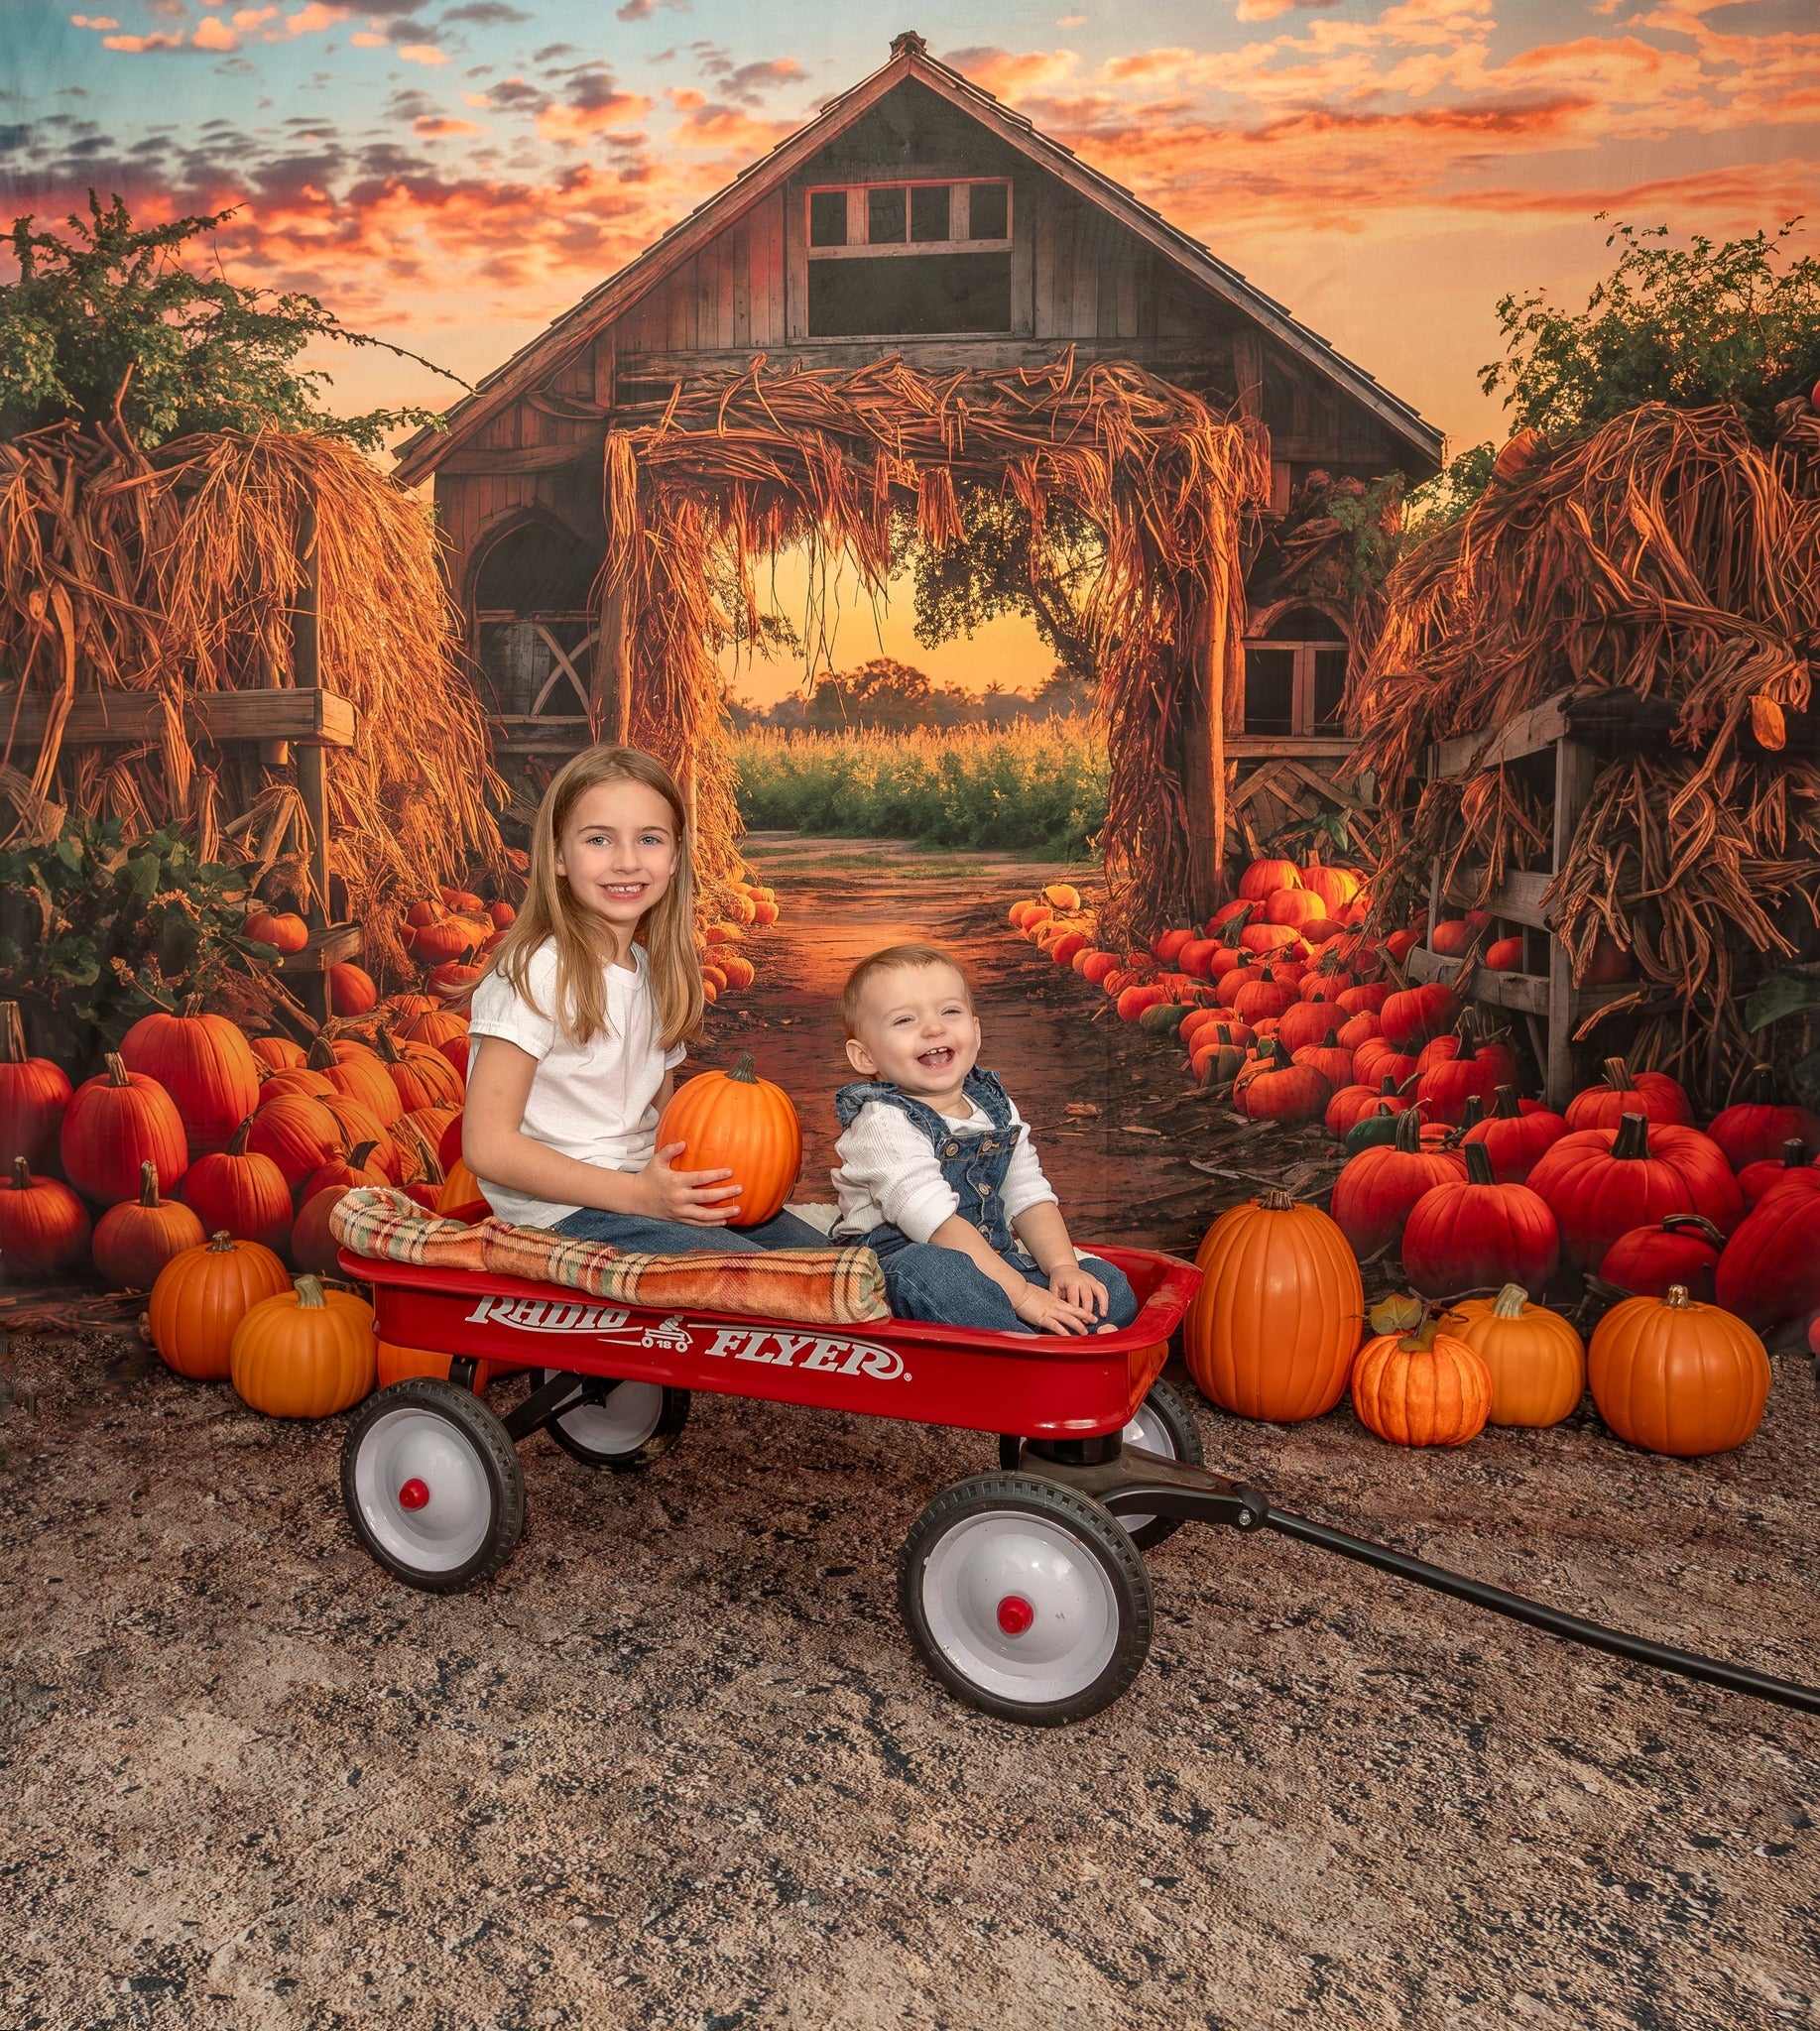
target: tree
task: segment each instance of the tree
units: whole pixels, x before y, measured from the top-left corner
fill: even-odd
[[[1773,238],[1762,232],[1719,245],[1700,235],[1681,248],[1665,244],[1669,229],[1615,225],[1605,244],[1622,248],[1613,273],[1595,287],[1582,313],[1554,309],[1541,293],[1504,297],[1497,306],[1506,357],[1480,369],[1487,394],[1503,389],[1517,422],[1555,435],[1583,432],[1648,401],[1691,407],[1734,403],[1762,442],[1773,439],[1776,403],[1807,391],[1820,375],[1820,259],[1791,257],[1798,219],[1784,224]]]
[[[931,683],[924,672],[889,657],[878,657],[843,675],[831,675],[817,682],[809,708],[809,718],[821,727],[858,727],[899,730],[933,722]]]
[[[32,216],[16,218],[9,240],[18,280],[0,286],[0,437],[70,418],[93,426],[117,417],[143,446],[191,431],[210,428],[313,430],[376,450],[390,430],[440,421],[435,413],[418,408],[373,411],[354,418],[336,418],[319,408],[320,393],[333,376],[294,365],[308,343],[325,338],[358,347],[376,346],[457,380],[413,352],[347,328],[313,297],[244,288],[185,268],[179,250],[232,218],[233,210],[136,227],[118,195],[105,207],[91,189],[88,218],[69,217],[70,237],[33,230]]]

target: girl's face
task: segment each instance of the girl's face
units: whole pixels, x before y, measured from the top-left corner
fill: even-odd
[[[613,930],[623,957],[642,917],[661,900],[673,876],[679,854],[675,823],[668,803],[660,793],[638,780],[622,779],[593,785],[576,802],[556,843],[556,871],[579,905]]]

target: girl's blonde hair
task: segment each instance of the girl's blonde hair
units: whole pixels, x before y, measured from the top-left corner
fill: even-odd
[[[546,1014],[583,1046],[607,1029],[604,929],[575,897],[557,867],[560,841],[579,799],[596,785],[634,780],[657,792],[670,807],[676,842],[676,868],[663,896],[640,920],[634,941],[645,946],[665,1048],[698,1033],[705,1006],[701,971],[693,940],[694,908],[690,838],[684,801],[669,772],[652,756],[634,748],[597,746],[574,756],[555,776],[542,797],[531,843],[527,895],[514,923],[494,953],[490,967],[542,1016]],[[556,960],[554,1012],[540,1010],[529,984],[533,955],[553,938]]]

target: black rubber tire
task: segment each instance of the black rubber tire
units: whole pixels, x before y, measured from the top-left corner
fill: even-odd
[[[343,1503],[356,1536],[378,1563],[400,1580],[422,1591],[445,1595],[461,1591],[498,1573],[517,1547],[525,1522],[525,1485],[518,1452],[499,1417],[473,1393],[436,1378],[414,1376],[376,1392],[356,1412],[343,1443],[340,1476]],[[378,1537],[363,1509],[357,1486],[360,1451],[387,1418],[401,1410],[427,1412],[452,1426],[480,1464],[490,1508],[484,1536],[475,1552],[459,1566],[437,1570],[411,1563]]]
[[[1149,1574],[1129,1532],[1100,1503],[1038,1476],[1001,1471],[972,1477],[945,1490],[926,1506],[912,1525],[899,1558],[899,1605],[910,1642],[932,1673],[960,1700],[996,1717],[1026,1725],[1054,1727],[1080,1722],[1103,1710],[1123,1694],[1146,1662],[1153,1631],[1153,1608]],[[952,1531],[976,1516],[997,1510],[1028,1514],[1067,1534],[1081,1555],[1097,1567],[1109,1585],[1118,1617],[1111,1655],[1091,1683],[1061,1698],[1037,1701],[1009,1696],[977,1681],[947,1652],[930,1625],[925,1597],[927,1569],[936,1550]]]
[[[1173,1386],[1159,1379],[1153,1383],[1144,1405],[1153,1412],[1168,1436],[1168,1454],[1181,1463],[1204,1465],[1204,1452],[1201,1437],[1191,1411]],[[1130,1533],[1135,1546],[1147,1551],[1170,1537],[1182,1527],[1184,1519],[1156,1516]]]
[[[544,1427],[555,1444],[584,1466],[619,1473],[643,1471],[669,1450],[687,1423],[692,1392],[664,1386],[660,1414],[655,1427],[639,1445],[624,1452],[603,1451],[582,1442],[564,1429],[560,1414]],[[540,1386],[561,1372],[554,1370],[535,1371],[534,1387]]]

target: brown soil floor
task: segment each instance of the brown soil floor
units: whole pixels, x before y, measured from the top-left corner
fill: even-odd
[[[991,1442],[958,1433],[702,1397],[678,1447],[644,1477],[594,1477],[540,1438],[525,1446],[530,1526],[498,1582],[446,1601],[394,1586],[353,1545],[335,1485],[342,1421],[281,1426],[93,1335],[15,1344],[0,1412],[0,2024],[7,2026],[809,2027],[1488,2026],[1755,2026],[1813,2021],[1820,2004],[1820,1723],[1556,1643],[1286,1541],[1186,1532],[1150,1554],[1158,1607],[1153,1661],[1124,1702],[1078,1730],[1037,1733],[985,1719],[947,1700],[910,1655],[896,1616],[893,1559],[911,1518],[945,1483],[993,1464]],[[1492,1433],[1455,1455],[1383,1447],[1342,1410],[1300,1428],[1246,1425],[1200,1405],[1207,1454],[1296,1508],[1585,1613],[1813,1681],[1820,1409],[1807,1364],[1781,1359],[1760,1434],[1736,1456],[1682,1464],[1624,1449],[1586,1412],[1548,1433]],[[1092,1002],[993,928],[1031,870],[753,843],[788,911],[762,946],[765,990],[717,1017],[798,1093],[820,1166],[816,1100],[840,1079],[826,994],[852,955],[902,931],[940,935],[974,964],[993,1062],[1031,1115],[1078,1233],[1187,1243],[1238,1185],[1186,1168],[1256,1146],[1179,1091],[1167,1050],[1084,1021]],[[1105,1104],[1070,1140],[1069,1097]]]

